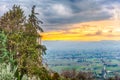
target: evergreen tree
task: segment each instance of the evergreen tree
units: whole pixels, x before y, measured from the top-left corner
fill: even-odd
[[[35,17],[36,13],[34,12],[35,6],[33,6],[31,15],[30,15],[28,20],[26,20],[26,16],[25,18],[24,13],[20,7],[21,6],[17,6],[15,4],[12,9],[13,10],[10,10],[6,13],[0,18],[0,29],[1,27],[2,31],[5,31],[5,34],[7,39],[6,44],[8,52],[11,57],[11,59],[14,59],[14,61],[11,66],[12,67],[17,66],[17,71],[16,69],[15,78],[16,76],[18,80],[21,80],[23,76],[23,75],[34,76],[32,75],[39,77],[43,80],[45,80],[49,77],[47,73],[47,70],[43,67],[42,60],[42,56],[44,51],[45,53],[46,47],[42,45],[37,42],[36,43],[36,39],[40,36],[37,31],[39,31],[43,32],[42,28],[39,26],[39,22],[40,22],[36,16]],[[5,54],[2,51],[1,55]]]
[[[44,23],[42,21],[38,19],[36,15],[40,15],[37,13],[35,13],[35,6],[36,8],[35,4],[32,8],[31,13],[29,16],[29,23],[31,23],[33,27],[37,28],[35,29],[40,31],[43,32],[43,30],[40,26],[39,23],[43,24],[41,23]]]
[[[17,6],[15,4],[12,8],[12,10],[10,10],[3,15],[0,19],[0,27],[6,31],[4,32],[11,33],[12,33],[16,31],[16,32],[21,30],[21,28],[24,28],[24,25],[26,18],[24,14],[24,11],[19,7],[21,6]]]

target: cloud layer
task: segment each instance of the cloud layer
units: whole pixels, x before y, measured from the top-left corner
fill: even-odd
[[[56,32],[56,30],[48,32],[41,34],[43,35],[43,39],[46,40],[77,40],[88,41],[92,41],[107,40],[120,40],[120,24],[114,24],[114,21],[112,20],[103,20],[101,21],[94,21],[81,23],[75,24],[72,25],[71,28],[70,28],[66,30],[57,30]]]
[[[36,11],[37,12],[41,15],[39,17],[45,24],[45,30],[57,29],[61,29],[66,28],[69,26],[65,27],[66,24],[72,24],[84,22],[91,21],[102,20],[114,18],[117,19],[119,18],[119,16],[116,12],[120,13],[120,11],[117,9],[120,9],[120,1],[118,0],[0,0],[0,16],[11,8],[14,4],[21,5],[21,6],[25,11],[25,12],[27,16],[30,12],[32,6],[35,5],[37,6]]]

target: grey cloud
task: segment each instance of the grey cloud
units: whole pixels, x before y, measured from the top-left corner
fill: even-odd
[[[108,10],[109,9],[113,8],[111,6],[111,4],[118,3],[118,5],[120,1],[118,0],[1,0],[0,2],[0,6],[5,5],[6,5],[6,8],[9,8],[4,11],[0,13],[1,16],[5,11],[6,11],[12,7],[12,5],[17,4],[17,5],[21,5],[21,6],[25,11],[25,12],[27,16],[30,12],[32,6],[35,5],[37,6],[36,11],[36,12],[40,13],[40,16],[37,16],[42,20],[43,20],[44,23],[47,24],[52,25],[47,27],[47,25],[44,27],[46,30],[53,29],[59,29],[64,27],[66,26],[61,26],[61,24],[66,25],[64,24],[69,24],[81,22],[91,21],[98,20],[102,20],[111,18],[112,15],[108,12],[104,10],[103,11],[103,7],[107,5]],[[52,8],[56,6],[55,5],[59,5],[57,6],[55,7],[57,8]],[[56,25],[58,26],[53,26]]]
[[[48,3],[51,5],[47,5],[45,10],[41,10],[43,11],[43,14],[48,23],[53,24],[57,24],[55,23],[60,24],[58,23],[63,24],[65,24],[74,23],[87,21],[100,20],[107,19],[111,17],[111,14],[107,13],[109,12],[103,11],[102,10],[102,4],[99,3],[94,0],[63,0],[65,1],[59,0],[60,1],[55,0],[52,2],[50,3],[52,4]],[[60,4],[65,5],[65,7],[70,9],[72,12],[70,16],[69,17],[67,16],[61,16],[57,14],[56,14],[54,10],[52,10],[51,6],[55,5],[53,4]]]
[[[95,36],[102,35],[102,31],[98,31],[93,34],[86,34],[86,36]]]

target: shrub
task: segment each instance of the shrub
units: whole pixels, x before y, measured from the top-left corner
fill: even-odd
[[[2,79],[3,80],[15,80],[14,74],[16,70],[16,68],[11,71],[11,67],[10,64],[8,64],[2,63],[4,64],[0,64],[0,80]]]

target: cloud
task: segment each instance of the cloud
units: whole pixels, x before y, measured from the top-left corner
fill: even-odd
[[[100,20],[104,20],[108,19],[115,18],[117,14],[113,12],[116,10],[118,10],[118,14],[119,12],[120,5],[119,7],[120,1],[118,0],[1,0],[0,7],[0,15],[3,15],[4,12],[8,11],[14,4],[21,5],[21,6],[25,11],[25,12],[27,16],[30,12],[32,6],[35,5],[37,6],[36,11],[36,12],[40,13],[40,16],[38,16],[45,24],[43,25],[45,30],[56,29],[54,30],[58,29],[66,27],[66,26],[63,25],[69,24],[73,24],[83,22],[93,21]],[[45,25],[47,26],[44,26]]]
[[[93,34],[89,33],[84,36],[97,36],[102,35],[102,31],[98,30],[100,31],[97,31],[94,33]]]
[[[1,12],[0,16],[6,12],[7,10],[8,12],[8,9],[6,5],[1,5],[0,8],[0,12]]]
[[[116,26],[117,24],[115,25],[113,20],[103,20],[105,21],[101,20],[103,21],[94,21],[81,23],[73,24],[72,23],[71,28],[60,30],[62,29],[52,31],[46,32],[42,34],[43,38],[43,40],[76,40],[91,41],[106,40],[120,40],[120,27]]]
[[[52,6],[52,8],[55,12],[55,13],[59,15],[57,16],[71,16],[72,13],[70,9],[61,4],[56,4]]]

